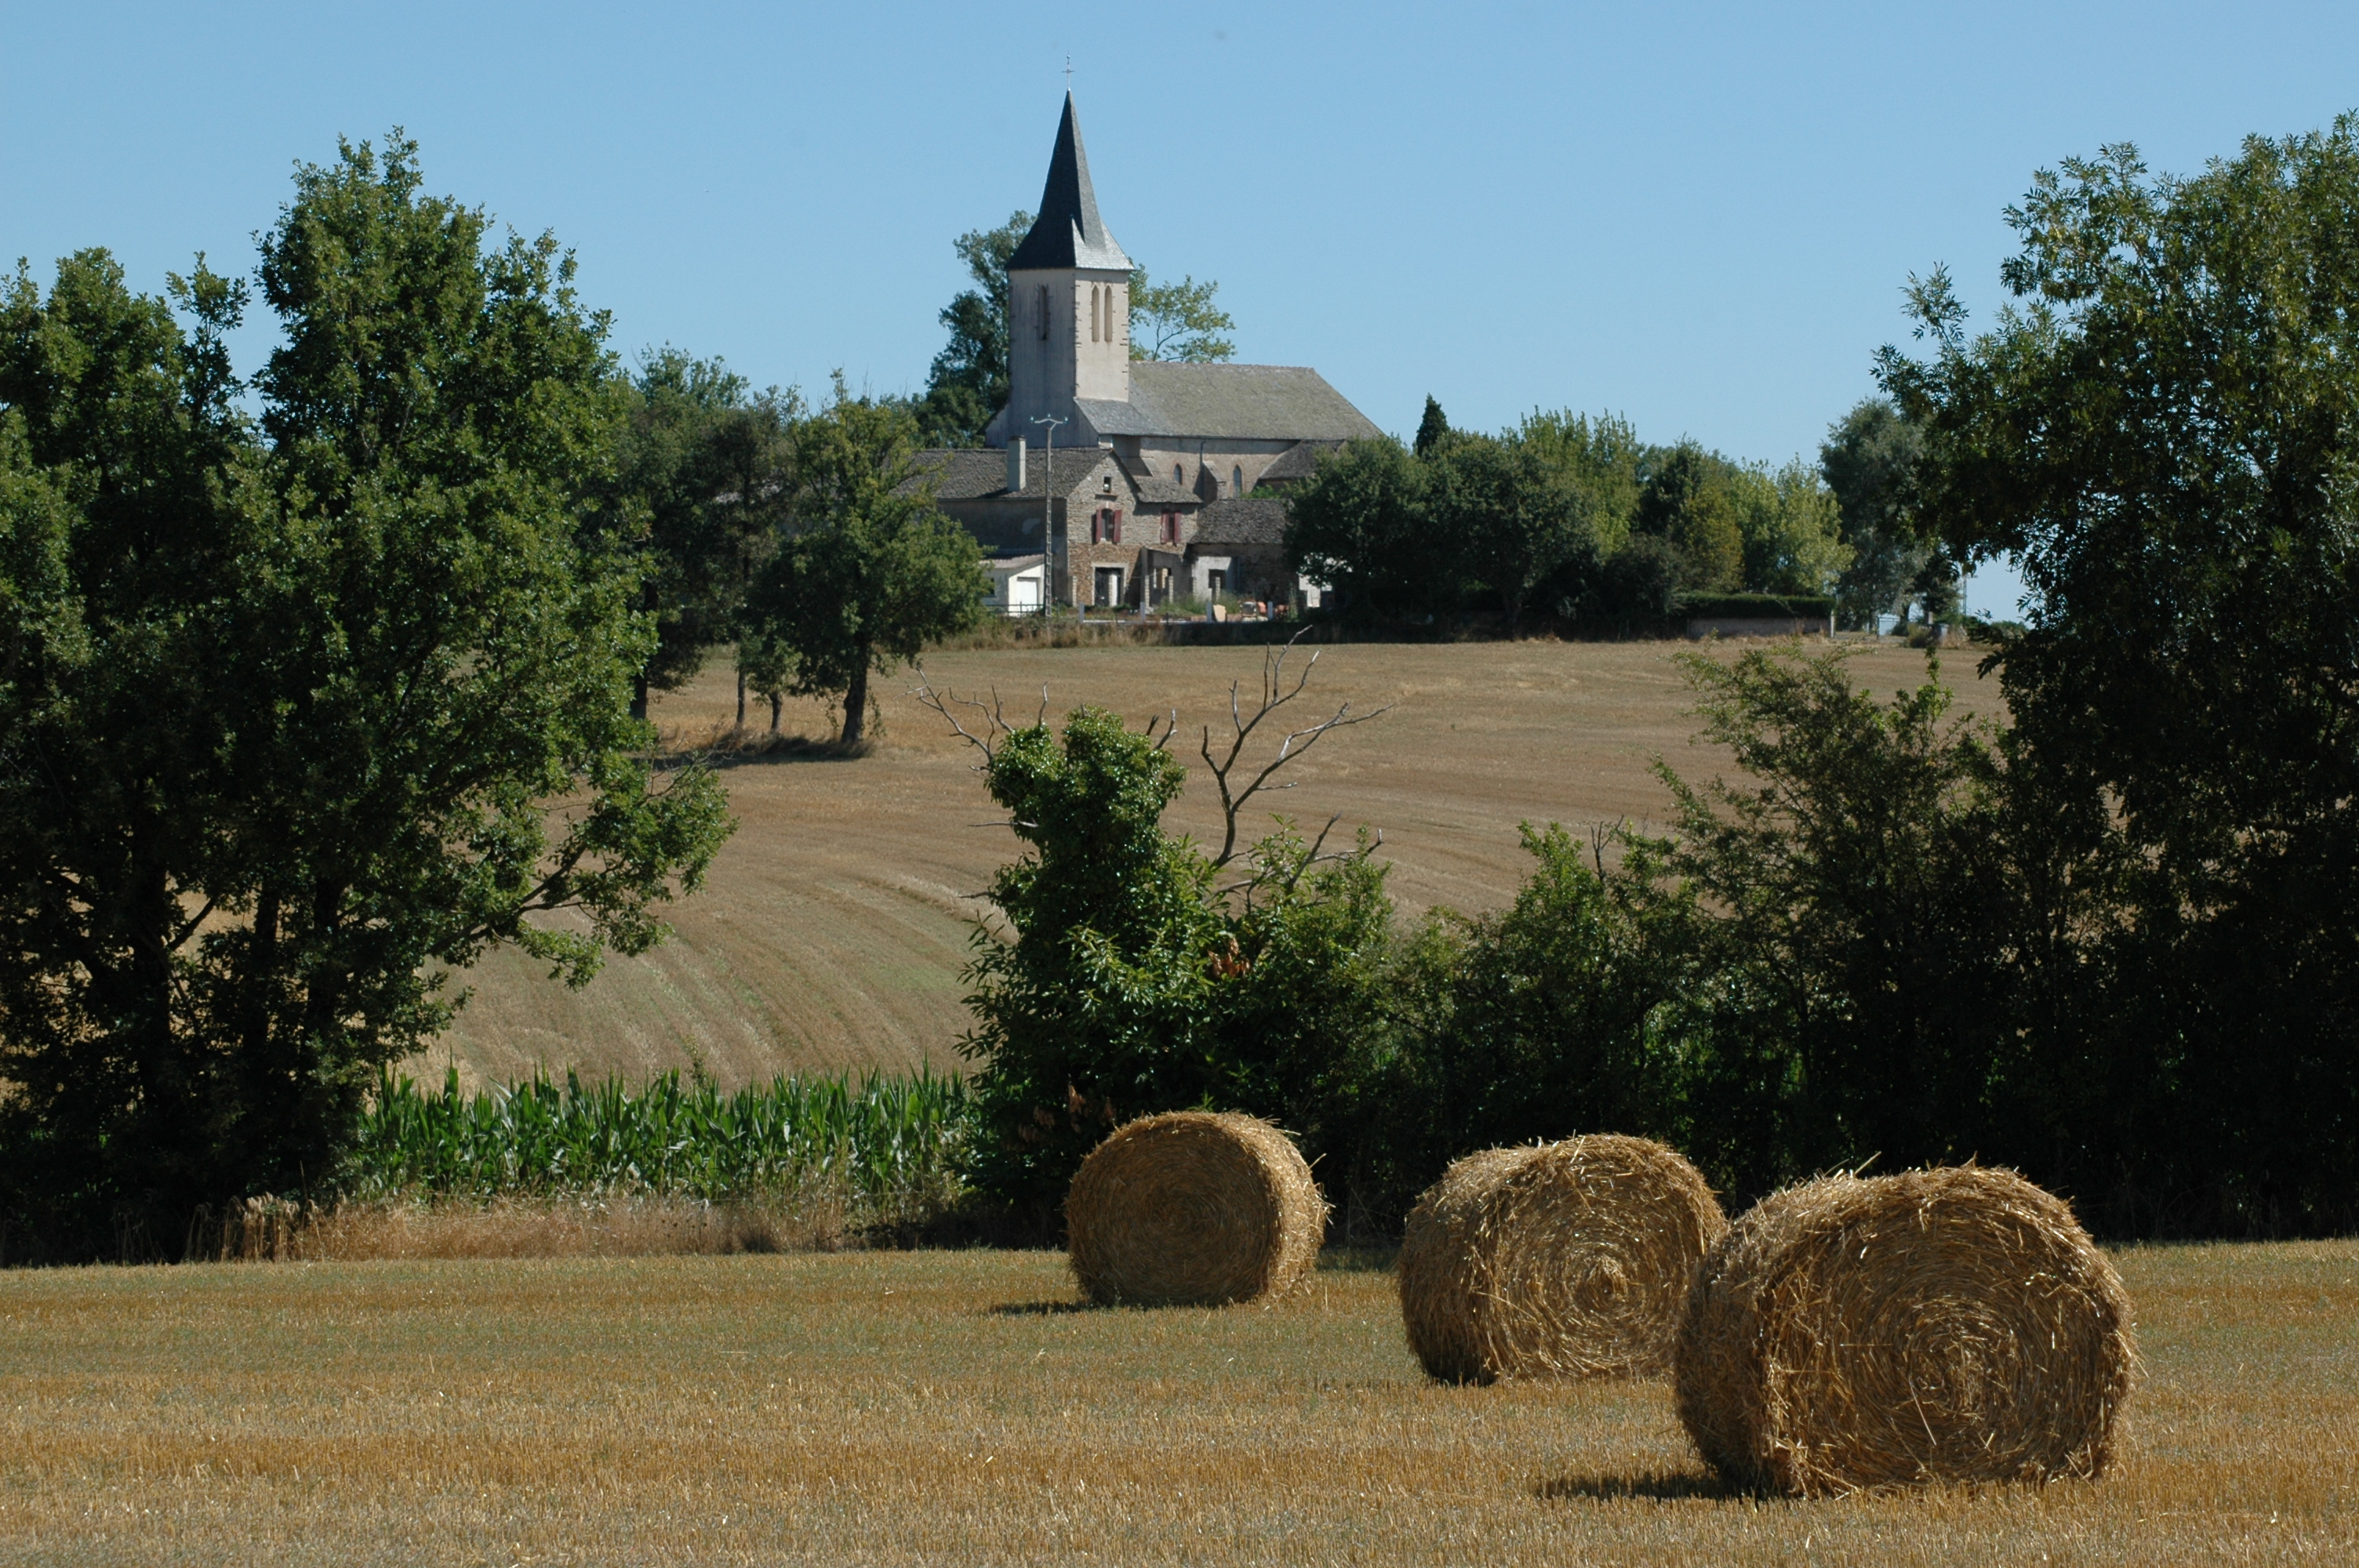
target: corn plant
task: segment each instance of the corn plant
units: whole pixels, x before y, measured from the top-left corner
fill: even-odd
[[[768,1196],[828,1182],[869,1203],[889,1206],[951,1189],[970,1105],[963,1080],[921,1069],[914,1076],[789,1076],[732,1092],[666,1073],[634,1092],[618,1078],[586,1086],[570,1070],[560,1084],[538,1072],[530,1080],[472,1094],[462,1092],[454,1067],[436,1093],[389,1072],[382,1077],[348,1160],[346,1188],[363,1198],[403,1195],[476,1198],[591,1194],[672,1195],[715,1201]]]

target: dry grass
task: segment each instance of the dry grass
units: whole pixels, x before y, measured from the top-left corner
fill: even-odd
[[[894,680],[882,683],[884,730],[866,757],[841,760],[821,741],[793,741],[765,756],[733,752],[725,775],[740,826],[703,892],[673,913],[676,939],[643,957],[615,960],[586,990],[568,993],[522,956],[504,952],[464,979],[476,997],[428,1068],[439,1077],[447,1053],[471,1084],[526,1076],[536,1064],[632,1078],[700,1061],[730,1087],[794,1070],[956,1065],[972,898],[1017,847],[980,789],[969,753]],[[1318,823],[1332,813],[1383,829],[1396,894],[1412,913],[1437,903],[1474,911],[1506,903],[1529,867],[1517,844],[1517,821],[1661,820],[1667,801],[1647,766],[1658,753],[1690,774],[1726,767],[1725,753],[1689,744],[1697,728],[1668,643],[1344,644],[1323,648],[1312,693],[1363,708],[1395,705],[1379,723],[1332,740],[1309,756],[1280,808]],[[947,651],[928,661],[934,680],[962,692],[996,690],[1027,720],[1047,685],[1052,715],[1088,701],[1141,719],[1177,707],[1183,725],[1220,721],[1232,679],[1253,686],[1263,656],[1259,648],[1125,647]],[[734,717],[733,677],[720,668],[659,702],[655,714],[675,742],[723,741]],[[1865,687],[1885,694],[1922,679],[1926,655],[1888,645],[1854,665]],[[1965,709],[1995,711],[1995,682],[1977,682],[1973,650],[1943,663]],[[1174,807],[1173,823],[1201,837],[1218,823],[1216,798],[1197,778]],[[822,704],[790,704],[784,729],[799,737],[834,733]]]
[[[1060,1256],[984,1252],[64,1271],[0,1275],[6,1401],[0,1409],[0,1561],[478,1563],[857,1562],[1900,1563],[2342,1563],[2359,1551],[2359,1243],[2134,1249],[2117,1260],[2140,1308],[2147,1368],[2120,1469],[2104,1482],[1786,1502],[1723,1496],[1691,1452],[1661,1383],[1430,1384],[1406,1349],[1386,1273],[1330,1271],[1272,1308],[1075,1311]]]
[[[255,1199],[231,1211],[199,1238],[202,1255],[234,1261],[343,1262],[506,1259],[623,1258],[834,1249],[862,1244],[879,1217],[847,1186],[814,1182],[798,1193],[723,1203],[656,1195],[545,1197],[516,1196],[478,1203],[463,1199],[352,1202],[324,1212],[274,1199]]]

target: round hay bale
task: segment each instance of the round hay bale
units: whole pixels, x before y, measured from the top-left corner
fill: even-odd
[[[1266,1121],[1245,1114],[1190,1111],[1147,1117],[1118,1129],[1085,1158],[1070,1189],[1066,1209],[1071,1264],[1086,1295],[1101,1304],[1220,1304],[1277,1297],[1310,1272],[1323,1238],[1328,1206],[1289,1136]]]
[[[1684,1304],[1698,1264],[1728,1226],[1701,1174],[1676,1152],[1650,1141],[1618,1135],[1591,1135],[1546,1145],[1482,1152],[1459,1160],[1420,1199],[1408,1220],[1399,1263],[1399,1295],[1409,1344],[1430,1376],[1447,1380],[1487,1383],[1500,1378],[1644,1376],[1669,1370]]]
[[[1912,1172],[1879,1179],[1826,1176],[1770,1196],[1743,1217],[1706,1260],[1682,1325],[1676,1369],[1677,1408],[1703,1457],[1733,1484],[1807,1496],[1931,1483],[2033,1481],[2102,1475],[2114,1456],[2116,1422],[2136,1371],[2130,1303],[2112,1263],[2094,1248],[2064,1203],[2012,1172],[1970,1166]]]

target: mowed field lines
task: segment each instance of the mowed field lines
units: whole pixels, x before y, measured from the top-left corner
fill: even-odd
[[[584,990],[569,993],[520,955],[500,953],[461,979],[473,998],[447,1040],[413,1068],[435,1074],[454,1061],[470,1083],[509,1081],[538,1066],[633,1078],[700,1062],[727,1087],[766,1079],[781,1071],[956,1065],[969,932],[992,871],[1018,849],[982,790],[972,752],[908,695],[914,676],[882,681],[884,735],[875,754],[854,761],[755,761],[727,770],[738,827],[702,892],[671,914],[676,938],[646,957],[615,960]],[[1345,644],[1326,648],[1299,712],[1321,718],[1337,703],[1392,709],[1375,724],[1332,735],[1310,753],[1270,806],[1315,827],[1332,816],[1382,830],[1396,897],[1412,913],[1439,903],[1473,911],[1506,903],[1527,869],[1516,835],[1518,821],[1660,820],[1667,797],[1649,768],[1658,754],[1692,777],[1725,768],[1723,754],[1690,744],[1698,725],[1669,643]],[[1051,717],[1088,702],[1141,721],[1176,710],[1186,732],[1225,722],[1230,682],[1256,688],[1263,659],[1256,648],[1121,648],[945,652],[927,661],[933,681],[963,695],[998,693],[1016,722],[1030,722],[1046,689]],[[674,741],[712,735],[734,719],[733,678],[719,664],[690,687],[659,700],[655,715]],[[1854,668],[1879,696],[1922,680],[1926,655],[1892,645],[1862,653]],[[1962,712],[1995,712],[1995,681],[1976,679],[1977,650],[1958,650],[1942,663]],[[1218,826],[1217,798],[1190,745],[1190,781],[1170,821],[1201,837]],[[787,732],[829,734],[831,717],[815,702],[789,705]]]
[[[219,1563],[2350,1563],[2359,1542],[2359,1243],[2141,1249],[2121,1254],[2147,1358],[2123,1469],[2107,1481],[1789,1502],[1723,1496],[1691,1455],[1662,1382],[1442,1388],[1424,1380],[1403,1343],[1389,1273],[1334,1268],[1271,1309],[1077,1311],[1060,1256],[987,1251],[439,1264],[253,1265],[15,1271],[0,1276],[0,1561]]]

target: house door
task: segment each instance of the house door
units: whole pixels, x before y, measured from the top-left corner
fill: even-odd
[[[1216,568],[1208,571],[1207,576],[1208,592],[1211,597],[1217,598],[1227,592],[1227,571]]]
[[[1111,608],[1119,606],[1123,601],[1124,568],[1117,567],[1097,567],[1095,570],[1095,594],[1093,602],[1099,607]]]

